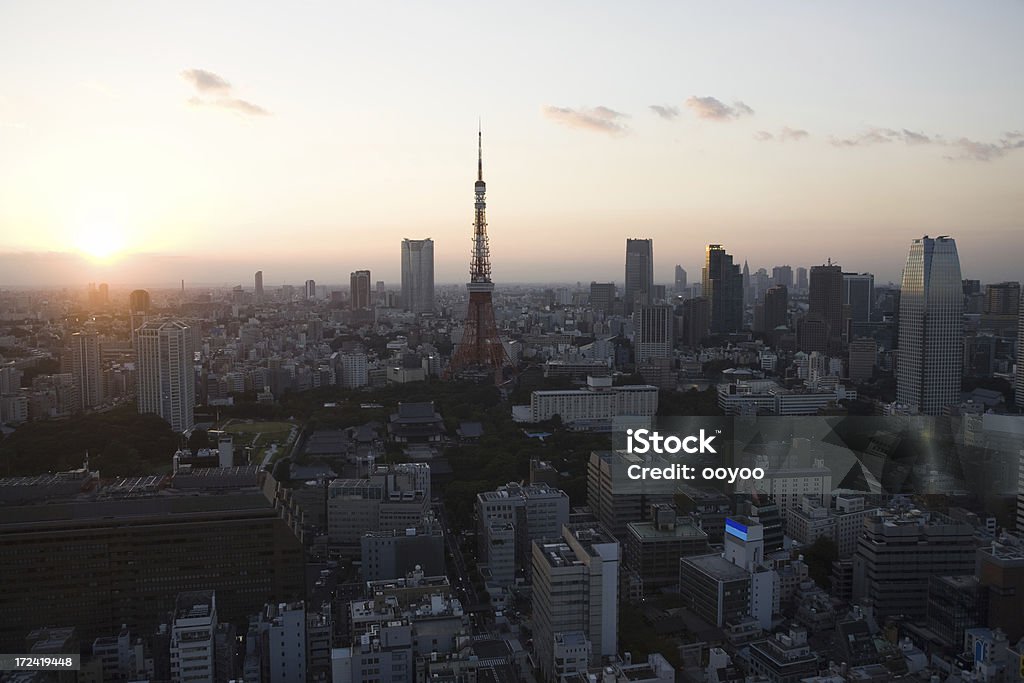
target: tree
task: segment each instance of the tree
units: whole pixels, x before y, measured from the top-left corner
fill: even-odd
[[[191,451],[195,452],[201,449],[209,448],[209,436],[206,430],[197,428],[193,430],[188,440],[188,447]]]

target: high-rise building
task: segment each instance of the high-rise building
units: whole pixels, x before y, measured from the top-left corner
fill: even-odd
[[[626,239],[625,279],[624,298],[624,312],[628,315],[632,313],[637,303],[649,303],[653,284],[653,239]]]
[[[557,638],[562,634],[581,633],[590,645],[590,666],[598,665],[607,657],[617,655],[618,599],[620,548],[618,541],[599,525],[570,525],[563,526],[561,538],[533,540],[532,548],[533,603],[534,609],[534,646],[537,662],[545,680],[561,680],[562,673],[572,673],[561,669],[563,658],[556,656],[558,648]]]
[[[77,393],[77,409],[83,411],[101,404],[104,398],[104,390],[102,360],[102,356],[98,333],[92,331],[74,333],[71,337],[71,351],[73,380]]]
[[[828,343],[831,348],[836,348],[840,346],[843,328],[843,305],[842,300],[843,274],[840,266],[834,265],[830,262],[826,265],[815,266],[810,269],[810,283],[808,317],[823,320],[827,328]],[[816,349],[801,349],[807,351],[825,351],[830,349]]]
[[[189,432],[194,426],[193,410],[195,401],[193,347],[193,335],[189,326],[179,321],[167,320],[152,320],[145,323],[138,329],[138,385],[137,400],[139,413],[155,413],[167,421],[175,432]]]
[[[984,313],[992,315],[1016,315],[1020,305],[1020,282],[1003,282],[1002,283],[990,284],[986,286],[985,295],[985,304]]]
[[[352,310],[369,309],[371,304],[371,272],[368,270],[358,270],[350,273],[350,306]]]
[[[929,415],[941,414],[944,407],[958,403],[960,398],[963,345],[962,320],[963,293],[960,267],[955,240],[945,236],[935,238],[925,237],[912,241],[903,275],[900,297],[897,372],[897,402],[912,410]]]
[[[745,307],[749,305],[753,302],[754,294],[754,289],[751,278],[749,266],[747,260],[745,260],[741,271],[743,286],[743,303]]]
[[[639,365],[647,361],[655,359],[671,359],[673,344],[673,323],[674,319],[672,307],[666,305],[643,305],[638,308],[635,314],[635,331],[634,340],[635,362]]]
[[[1015,403],[1018,411],[1024,411],[1024,297],[1021,297],[1018,313],[1017,336],[1017,349],[1014,382],[1014,389]],[[1017,527],[1024,530],[1024,522]],[[1020,485],[1024,488],[1024,482]]]
[[[615,287],[614,283],[604,283],[592,282],[590,286],[590,305],[592,310],[602,312],[607,314],[612,312],[615,300]]]
[[[148,290],[138,289],[132,291],[129,296],[129,309],[131,313],[149,313],[151,306],[151,298]]]
[[[674,290],[677,295],[681,295],[686,290],[687,284],[687,271],[680,265],[675,265],[675,286]]]
[[[419,240],[403,239],[401,247],[401,304],[403,308],[417,315],[434,311],[434,244],[431,238]]]
[[[482,174],[482,135],[478,130],[478,176],[474,186],[475,197],[473,250],[470,267],[470,282],[466,284],[469,295],[468,309],[461,338],[451,359],[450,375],[491,373],[498,382],[500,374],[508,359],[504,346],[498,332],[494,314],[492,295],[495,286],[491,279],[491,268],[486,216],[486,186]]]
[[[874,276],[870,273],[843,273],[841,301],[843,306],[848,307],[848,316],[850,320],[857,322],[868,322],[873,311],[874,283]]]
[[[796,287],[798,291],[805,292],[808,290],[808,272],[806,268],[802,267],[798,267],[796,270]]]
[[[764,331],[771,332],[780,327],[788,326],[788,290],[786,286],[777,284],[766,291],[764,298],[763,308]]]
[[[106,283],[100,283],[98,289],[98,299],[100,304],[105,305],[109,304],[109,285]]]
[[[704,338],[708,336],[710,328],[710,317],[711,313],[710,300],[702,296],[684,300],[682,307],[682,328],[681,343],[686,346],[693,347],[700,346]]]
[[[859,383],[868,381],[872,378],[877,359],[878,351],[877,343],[874,339],[866,338],[859,338],[850,342],[848,349],[848,374],[850,381]]]
[[[263,271],[256,271],[254,276],[255,294],[257,302],[262,302],[264,297],[263,276]]]
[[[316,298],[316,283],[314,279],[310,279],[305,282],[304,291],[305,298],[308,300],[312,300]]]
[[[708,244],[706,252],[705,264],[702,270],[702,293],[710,302],[710,331],[714,334],[737,332],[742,328],[744,295],[743,286],[743,278],[739,266],[733,263],[733,258],[720,244]]]
[[[793,269],[788,265],[787,265],[773,267],[772,278],[772,284],[779,286],[785,286],[788,290],[792,288],[794,284],[793,273]]]

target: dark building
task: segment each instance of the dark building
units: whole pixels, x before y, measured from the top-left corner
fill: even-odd
[[[987,623],[987,588],[981,585],[975,576],[934,576],[929,579],[927,614],[927,625],[933,631],[950,647],[962,647],[965,630]]]
[[[611,313],[613,309],[615,298],[615,287],[614,283],[604,283],[592,282],[590,286],[590,305],[593,310],[605,313]]]
[[[389,419],[388,430],[391,440],[400,443],[426,443],[439,442],[444,434],[444,425],[442,417],[435,410],[433,401],[429,402],[400,402],[396,413],[392,414]]]
[[[829,263],[825,265],[815,266],[810,269],[810,281],[808,317],[816,317],[822,320],[827,327],[828,343],[830,347],[834,348],[838,346],[843,332],[843,307],[842,300],[843,274],[840,266]],[[809,351],[816,350],[823,351],[828,349],[805,349],[801,350]]]
[[[708,336],[710,325],[711,304],[709,299],[705,297],[698,297],[686,300],[682,304],[682,319],[681,342],[684,346],[695,347],[700,346],[704,338]]]
[[[763,310],[763,323],[764,331],[771,332],[780,327],[788,326],[788,288],[784,285],[775,285],[767,290],[764,297]]]
[[[786,287],[788,289],[793,287],[794,283],[794,278],[793,269],[788,265],[786,265],[773,267],[772,278],[773,285]]]
[[[797,343],[799,350],[809,353],[816,351],[822,353],[827,353],[829,345],[829,327],[827,322],[818,315],[809,314],[797,322]]]
[[[1024,636],[1024,558],[1024,543],[1010,538],[1004,538],[999,541],[995,541],[988,547],[980,548],[977,553],[977,575],[980,582],[988,591],[987,625],[993,628],[1001,628],[1007,635],[1010,642],[1015,642]]]
[[[1020,284],[1016,282],[1003,282],[1001,283],[987,285],[985,293],[985,306],[984,313],[992,315],[1003,315],[1016,317],[1020,303]]]
[[[870,321],[873,310],[874,288],[874,276],[870,273],[842,273],[842,289],[841,302],[848,312],[849,320],[860,322]]]
[[[13,653],[23,646],[25,633],[36,625],[74,624],[84,642],[118,631],[124,623],[134,632],[152,630],[162,615],[173,609],[176,593],[199,588],[217,591],[219,619],[242,624],[267,601],[301,598],[304,592],[304,567],[302,545],[264,493],[255,486],[218,487],[217,470],[209,470],[188,492],[166,486],[166,479],[127,480],[101,488],[85,500],[60,497],[31,504],[7,504],[0,511],[0,615],[0,646]],[[240,468],[229,468],[228,479],[233,481]],[[6,479],[4,487],[16,485]]]
[[[151,306],[151,300],[149,292],[146,290],[138,289],[131,292],[129,296],[129,307],[131,313],[149,313]]]
[[[711,244],[707,246],[705,265],[702,271],[702,293],[710,301],[710,330],[712,334],[721,334],[741,331],[742,326],[744,293],[743,278],[739,266],[733,263],[733,258],[721,245]]]
[[[681,557],[706,554],[709,550],[707,535],[690,517],[678,516],[675,506],[666,503],[651,506],[650,521],[627,523],[622,547],[624,564],[641,578],[645,593],[654,589],[676,584],[679,578],[679,562]]]
[[[638,302],[642,304],[649,304],[653,286],[653,239],[626,239],[626,248],[624,306],[624,310],[627,315],[632,313]]]
[[[358,270],[351,273],[350,280],[350,304],[352,310],[369,309],[371,304],[371,274],[369,270]]]
[[[681,294],[686,289],[687,283],[687,271],[680,265],[675,265],[675,288],[674,290],[676,294]]]

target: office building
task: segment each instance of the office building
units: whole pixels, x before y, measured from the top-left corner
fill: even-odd
[[[899,352],[897,364],[897,400],[905,409],[927,415],[940,415],[946,406],[959,404],[960,396],[963,352],[961,315],[963,300],[960,266],[955,241],[948,237],[931,238],[926,236],[912,242],[903,274],[899,310]]]
[[[633,312],[638,304],[649,304],[654,282],[653,273],[653,239],[626,239],[625,283],[623,304],[625,314],[629,315]]]
[[[204,591],[191,591],[178,594],[175,603],[174,618],[170,632],[170,660],[171,680],[175,683],[214,683],[216,671],[215,662],[215,634],[217,627],[217,614],[215,592],[206,590]]]
[[[587,473],[587,506],[604,527],[618,539],[625,539],[628,523],[649,521],[653,505],[673,503],[673,496],[671,492],[648,494],[622,491],[624,483],[628,489],[629,482],[623,481],[621,477],[613,477],[613,471],[622,471],[622,465],[641,464],[645,461],[640,455],[626,453],[619,451],[593,451],[590,456]]]
[[[810,280],[808,318],[818,319],[825,323],[828,342],[826,348],[802,348],[805,352],[834,350],[840,346],[843,329],[843,305],[842,300],[843,274],[840,266],[834,265],[830,262],[826,265],[815,266],[810,269]]]
[[[842,275],[842,290],[841,301],[843,306],[848,307],[848,319],[857,322],[869,322],[874,308],[873,304],[874,294],[874,276],[870,273],[844,273]]]
[[[679,563],[680,594],[686,607],[704,621],[722,629],[729,623],[738,623],[748,616],[751,585],[749,572],[716,553],[682,558]]]
[[[1024,611],[1024,543],[1019,536],[1003,535],[1000,539],[993,541],[988,545],[978,549],[976,571],[980,583],[987,591],[987,625],[993,628],[1001,628],[1006,634],[1012,643],[1024,636],[1024,620],[1020,619]]]
[[[411,573],[418,568],[427,575],[441,575],[445,572],[444,539],[439,525],[430,522],[413,527],[365,533],[360,540],[363,579],[367,581],[387,580],[399,578]]]
[[[371,305],[371,272],[368,270],[358,270],[351,273],[350,278],[350,308],[354,310],[370,309]]]
[[[401,247],[401,304],[404,309],[418,315],[434,312],[434,244],[431,238],[421,240],[403,239]]]
[[[1021,298],[1018,312],[1017,333],[1017,350],[1014,379],[1014,401],[1019,410],[1024,409],[1024,298]],[[1024,511],[1020,508],[1024,505],[1024,501],[1020,501],[1018,509],[1018,519],[1017,528],[1019,532],[1024,532]],[[1024,497],[1024,482],[1022,482],[1021,496]]]
[[[256,301],[258,303],[262,303],[264,299],[263,271],[256,271],[254,275],[254,289]]]
[[[194,422],[193,413],[195,401],[195,377],[193,353],[193,336],[191,328],[182,322],[170,320],[152,320],[144,323],[137,332],[138,348],[138,383],[137,400],[139,413],[154,413],[166,420],[175,432],[186,432],[192,430]]]
[[[644,592],[653,592],[660,588],[676,584],[678,580],[679,562],[681,557],[706,554],[709,549],[708,536],[689,516],[679,516],[674,505],[664,503],[653,505],[649,515],[651,521],[627,523],[622,545],[624,566],[641,578]]]
[[[682,325],[681,344],[693,348],[700,346],[702,342],[708,335],[710,331],[711,301],[703,295],[683,301],[682,306]]]
[[[665,305],[643,305],[638,307],[634,316],[635,323],[634,344],[635,361],[637,365],[653,360],[671,359],[673,346],[673,324],[674,320],[672,307]]]
[[[899,615],[920,619],[926,616],[929,578],[936,575],[966,575],[974,572],[976,556],[973,527],[966,523],[958,522],[937,513],[926,513],[916,510],[888,510],[866,517],[853,560],[853,600],[871,599],[878,619]]]
[[[797,291],[804,292],[808,292],[808,272],[806,268],[802,267],[798,267],[796,270],[796,287]]]
[[[781,286],[791,290],[794,285],[794,278],[793,269],[788,265],[786,265],[773,267],[772,276],[772,284],[775,286]]]
[[[788,288],[784,285],[774,285],[765,292],[763,303],[763,331],[770,333],[781,327],[788,327]]]
[[[539,390],[531,393],[531,402],[520,420],[518,411],[513,408],[517,420],[536,423],[546,421],[558,415],[564,424],[570,424],[582,429],[605,429],[610,427],[613,418],[623,416],[650,417],[656,414],[658,402],[658,388],[651,385],[631,385],[613,386],[611,377],[588,377],[586,390]]]
[[[99,340],[99,335],[93,331],[75,333],[71,335],[71,349],[73,382],[77,393],[77,410],[84,411],[102,404],[104,400],[104,388],[101,346]]]
[[[405,530],[421,525],[429,513],[430,497],[430,467],[424,463],[406,463],[376,467],[367,479],[334,479],[328,487],[327,500],[328,542],[334,552],[354,553],[359,550],[362,536],[371,533]]]
[[[305,583],[302,545],[261,489],[266,476],[253,467],[195,469],[187,476],[117,479],[107,483],[85,470],[49,475],[50,485],[41,487],[37,477],[0,479],[0,497],[8,501],[0,518],[0,573],[5,579],[0,596],[0,648],[11,653],[24,644],[24,635],[34,625],[74,623],[85,641],[116,632],[124,623],[135,633],[154,630],[160,618],[175,609],[175,594],[201,586],[216,593],[219,619],[230,622],[243,621],[260,609],[266,598],[289,599],[301,597]]]
[[[493,567],[494,580],[499,583],[510,584],[509,573],[507,562],[510,556],[513,561],[512,573],[526,569],[529,563],[531,538],[551,538],[559,536],[563,525],[569,523],[569,499],[565,491],[542,484],[520,485],[513,482],[496,490],[478,493],[475,502],[481,563]]]
[[[749,656],[750,672],[760,680],[776,683],[789,683],[797,681],[812,681],[818,673],[819,665],[817,656],[811,649],[807,636],[807,631],[802,627],[793,626],[785,633],[776,633],[771,638],[751,643]]]
[[[255,622],[250,627],[249,637],[257,637],[261,676],[259,680],[268,683],[305,683],[307,679],[307,612],[303,601],[266,604]]]
[[[868,381],[872,379],[878,355],[878,345],[874,339],[866,338],[859,338],[850,342],[848,349],[848,375],[851,382],[859,383]]]
[[[1011,316],[1017,315],[1020,305],[1020,282],[1002,282],[986,285],[985,292],[985,302],[984,313],[991,315],[1002,316],[1006,315]]]
[[[712,334],[736,333],[742,329],[744,296],[743,279],[739,266],[733,263],[733,258],[721,245],[709,244],[706,250],[705,264],[702,270],[702,294],[710,301],[710,330]]]
[[[151,308],[151,298],[148,290],[138,289],[131,292],[129,296],[129,311],[132,313],[148,313]]]
[[[604,283],[592,282],[590,286],[590,306],[593,311],[608,314],[612,312],[614,306],[616,289],[614,283]]]
[[[555,655],[556,638],[561,634],[580,631],[590,644],[591,666],[600,664],[604,658],[617,655],[618,595],[620,552],[619,543],[598,525],[565,525],[560,538],[533,540],[532,547],[534,649],[537,663],[545,680],[556,680],[565,671],[559,671]]]
[[[316,283],[314,279],[309,279],[305,281],[304,290],[304,295],[307,300],[312,300],[316,299]]]
[[[687,283],[687,271],[680,265],[676,265],[675,270],[674,291],[676,295],[681,295],[686,291]]]

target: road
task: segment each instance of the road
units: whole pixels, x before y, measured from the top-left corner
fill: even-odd
[[[447,555],[450,561],[449,575],[458,596],[462,601],[468,613],[486,613],[490,611],[490,603],[485,594],[481,598],[470,579],[470,574],[458,540],[457,534],[453,534],[443,503],[435,501],[433,508],[435,514],[444,531]]]

